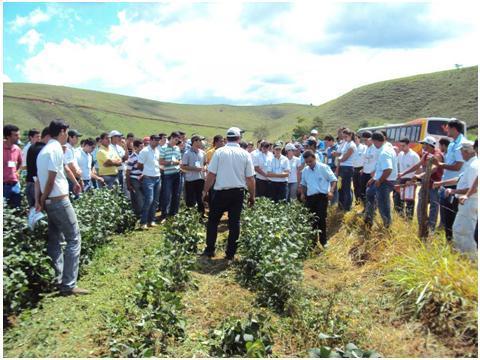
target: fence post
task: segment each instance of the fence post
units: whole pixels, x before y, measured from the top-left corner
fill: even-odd
[[[425,174],[422,179],[422,185],[420,191],[420,195],[423,200],[419,209],[419,237],[423,240],[427,239],[428,233],[428,215],[427,211],[429,202],[429,186],[432,170],[433,160],[433,156],[428,160],[426,169]]]

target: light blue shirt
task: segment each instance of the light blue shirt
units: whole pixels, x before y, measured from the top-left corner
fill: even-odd
[[[321,193],[322,194],[327,194],[329,190],[331,182],[337,181],[336,177],[329,166],[325,164],[316,162],[315,168],[311,169],[308,165],[302,171],[301,185],[307,187],[307,196],[309,196]]]
[[[464,162],[463,158],[461,154],[461,147],[463,142],[465,142],[465,138],[463,134],[460,134],[456,139],[449,144],[447,151],[445,155],[445,164],[450,165],[454,164],[455,162],[459,161],[463,163]],[[442,181],[458,177],[462,169],[458,171],[449,170],[445,169],[443,174]]]
[[[398,173],[397,156],[394,149],[390,146],[384,145],[378,149],[378,158],[375,165],[375,169],[374,180],[378,180],[382,175],[384,170],[388,169],[392,169],[392,171],[386,180],[390,181],[394,181],[397,179]]]

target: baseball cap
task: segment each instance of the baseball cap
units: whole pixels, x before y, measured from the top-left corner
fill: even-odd
[[[317,135],[318,135],[318,130],[314,129],[312,129],[310,133],[310,134]]]
[[[423,141],[420,141],[421,144],[426,144],[434,147],[436,145],[436,141],[434,137],[430,136],[426,136]]]
[[[82,137],[82,134],[76,130],[74,129],[70,129],[68,132],[68,136],[71,137],[75,136],[80,137]]]
[[[280,142],[276,142],[273,147],[274,149],[281,148],[282,148],[282,143]]]
[[[196,141],[200,140],[204,140],[205,138],[205,137],[198,135],[193,135],[190,140],[191,142],[190,144]]]
[[[122,136],[122,135],[119,131],[115,130],[112,130],[109,134],[109,136],[110,138],[116,136]]]
[[[153,134],[148,138],[152,141],[158,141],[162,138],[161,137],[155,134]]]
[[[470,141],[465,141],[461,143],[461,149],[466,150],[472,150],[473,152],[474,148],[474,143]]]
[[[292,151],[296,150],[295,144],[294,146],[292,143],[288,143],[287,145],[286,143],[285,150],[288,151],[292,150]]]
[[[240,137],[242,133],[244,133],[245,132],[237,127],[232,127],[227,130],[227,137]]]

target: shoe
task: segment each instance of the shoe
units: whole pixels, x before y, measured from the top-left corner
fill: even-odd
[[[147,224],[142,224],[141,226],[140,224],[140,229],[143,230],[147,230],[148,228]]]
[[[72,289],[62,290],[60,290],[60,294],[63,296],[67,296],[76,295],[74,296],[86,295],[90,293],[88,290],[76,287]]]
[[[225,256],[224,259],[227,263],[229,265],[233,263],[235,261],[234,256]]]
[[[155,227],[158,225],[154,222],[150,222],[148,226],[149,227]]]

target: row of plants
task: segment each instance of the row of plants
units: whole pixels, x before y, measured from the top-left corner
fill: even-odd
[[[46,250],[48,240],[47,236],[48,224],[45,218],[39,221],[32,231],[27,225],[27,206],[15,210],[4,206],[3,211],[3,301],[4,323],[10,315],[18,314],[23,309],[34,306],[44,293],[52,291],[54,287],[54,271],[49,257]],[[136,219],[126,198],[119,189],[110,190],[102,189],[85,193],[78,200],[72,201],[77,216],[81,235],[80,276],[85,269],[84,265],[90,262],[96,249],[109,241],[109,236],[115,233],[123,233],[134,228]]]
[[[187,209],[179,211],[176,217],[165,224],[164,240],[158,248],[152,249],[145,256],[144,261],[136,277],[136,286],[131,295],[126,298],[125,307],[106,317],[106,329],[109,334],[109,355],[113,357],[143,357],[158,356],[165,354],[169,345],[182,340],[185,335],[185,319],[182,313],[184,307],[181,302],[181,292],[192,284],[191,270],[195,267],[196,261],[197,245],[203,239],[202,228],[198,214]]]
[[[253,208],[247,208],[243,213],[241,235],[239,241],[239,252],[242,257],[238,267],[238,277],[241,283],[256,291],[259,304],[270,307],[281,313],[285,311],[285,307],[290,297],[295,293],[297,285],[303,274],[303,262],[308,256],[317,234],[311,227],[311,215],[305,207],[300,204],[275,203],[265,198],[259,198]]]

